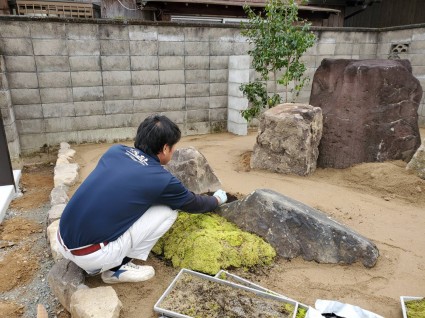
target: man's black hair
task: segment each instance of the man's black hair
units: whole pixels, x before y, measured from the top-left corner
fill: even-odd
[[[174,146],[181,138],[181,132],[178,126],[167,117],[163,115],[154,114],[148,117],[139,125],[135,139],[134,146],[151,156],[155,156],[162,151],[164,146],[167,145],[170,147]]]

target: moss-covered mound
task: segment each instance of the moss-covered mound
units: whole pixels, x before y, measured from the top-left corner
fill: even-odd
[[[152,251],[158,255],[162,255],[167,259],[172,261],[173,267],[186,268],[213,275],[217,273],[220,269],[225,269],[231,267],[243,267],[247,268],[256,265],[266,265],[270,264],[276,255],[275,250],[267,243],[262,239],[255,235],[243,231],[222,217],[212,213],[202,214],[192,214],[181,212],[176,221],[169,231],[157,242]]]
[[[405,302],[407,309],[407,314],[408,318],[424,318],[425,316],[425,297],[424,299],[407,301]]]

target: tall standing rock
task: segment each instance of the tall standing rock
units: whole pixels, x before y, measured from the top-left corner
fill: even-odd
[[[314,76],[310,100],[310,104],[322,108],[323,114],[323,133],[319,148],[318,167],[345,168],[358,163],[402,159],[408,161],[413,155],[420,144],[420,139],[418,123],[418,109],[422,94],[422,89],[418,80],[413,75],[409,60],[370,60],[324,59]]]
[[[305,260],[314,260],[320,263],[338,263],[349,264],[360,261],[367,267],[374,267],[380,253],[374,243],[352,230],[326,216],[325,214],[297,201],[269,189],[259,189],[242,199],[220,206],[216,212],[220,215],[233,222],[244,230],[259,235],[275,248],[278,255],[287,258],[294,258],[301,255]]]
[[[291,103],[278,105],[264,112],[261,117],[257,141],[254,147],[250,162],[251,168],[256,168],[268,170],[279,173],[289,174],[306,175],[310,174],[315,171],[318,154],[318,147],[322,132],[322,113],[320,108],[304,104],[292,104]]]

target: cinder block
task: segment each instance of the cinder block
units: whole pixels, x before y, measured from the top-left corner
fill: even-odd
[[[228,132],[232,133],[236,135],[247,135],[248,131],[247,126],[247,124],[245,124],[235,123],[228,120],[227,124],[227,128]]]
[[[158,51],[158,55],[163,56],[183,56],[184,54],[184,42],[159,42]]]
[[[167,98],[161,99],[160,111],[185,111],[186,109],[186,100],[183,96],[183,98]]]
[[[334,55],[335,54],[335,50],[336,44],[334,43],[319,43],[317,49],[317,54],[320,55],[325,55],[330,57]]]
[[[8,73],[8,83],[10,88],[38,88],[38,81],[36,73],[31,73],[11,72],[13,73]]]
[[[39,72],[38,75],[38,81],[40,88],[51,88],[70,87],[71,85],[71,76],[69,72]]]
[[[210,89],[210,95],[213,96],[220,96],[227,95],[228,93],[228,84],[226,83],[212,83],[209,85]]]
[[[130,41],[130,55],[135,56],[139,56],[137,55],[144,56],[150,56],[157,55],[158,53],[158,42],[150,41]]]
[[[134,100],[134,113],[145,113],[156,112],[160,111],[161,100],[156,98],[154,99],[142,99]]]
[[[216,109],[210,109],[209,112],[209,117],[210,121],[226,121],[227,119],[227,114],[228,110],[223,108],[220,108]]]
[[[2,49],[2,54],[4,55],[21,56],[19,55],[25,56],[29,56],[33,55],[33,49],[31,40],[26,38],[0,38],[0,46]]]
[[[157,70],[158,68],[158,57],[156,56],[132,56],[130,57],[131,61],[131,69],[132,71],[143,70]]]
[[[70,88],[41,88],[40,90],[40,94],[42,103],[62,103],[71,102],[73,101],[72,94],[72,89]]]
[[[19,133],[20,134],[24,134],[43,133],[44,131],[44,123],[43,119],[28,119],[24,120],[16,120],[16,126]]]
[[[2,55],[0,55],[0,73],[2,73],[6,72],[6,68],[4,56]]]
[[[202,109],[200,110],[188,110],[187,113],[186,117],[187,123],[207,122],[209,121],[209,110],[207,109]]]
[[[38,73],[39,72],[60,71],[69,71],[70,69],[69,64],[69,60],[67,56],[36,56],[35,59]]]
[[[7,108],[11,107],[12,104],[10,92],[9,90],[0,90],[0,109],[3,108]]]
[[[199,84],[186,84],[186,96],[189,97],[195,97],[210,96],[210,84],[206,83],[203,83]]]
[[[106,71],[102,72],[103,85],[106,86],[120,86],[131,85],[131,72],[129,71]]]
[[[177,124],[181,129],[181,125],[184,124],[185,120],[185,113],[181,111],[169,111],[161,113],[166,116],[171,120]]]
[[[67,132],[74,131],[76,127],[76,122],[82,122],[82,120],[75,117],[60,117],[58,118],[50,118],[44,119],[45,131],[46,133],[57,132]],[[69,141],[69,138],[65,140]]]
[[[227,56],[234,55],[234,43],[230,42],[210,42],[210,56]]]
[[[183,84],[167,84],[163,85],[160,85],[159,93],[159,97],[162,98],[169,98],[184,97],[185,95],[185,85]]]
[[[184,35],[183,31],[181,27],[169,27],[171,26],[164,27],[160,27],[162,26],[158,27],[158,41],[173,42],[183,42],[184,40]]]
[[[410,54],[410,61],[412,66],[421,66],[425,65],[425,56],[422,52],[422,54]]]
[[[240,110],[245,110],[248,106],[248,101],[246,98],[242,98],[230,96],[228,98],[228,107],[230,112],[231,108],[233,110],[242,111]]]
[[[102,101],[87,101],[83,102],[75,102],[74,104],[75,110],[75,114],[77,117],[84,116],[103,115],[105,114],[104,110],[104,106]]]
[[[132,81],[132,85],[159,84],[159,75],[157,70],[144,70],[140,71],[135,71],[131,72]]]
[[[80,132],[74,131],[68,131],[62,132],[58,131],[60,132],[51,132],[45,133],[46,139],[46,143],[50,145],[58,145],[65,140],[66,140],[71,143],[75,143],[79,142],[78,136]]]
[[[209,70],[186,70],[185,73],[185,79],[186,83],[204,83],[209,82]]]
[[[2,108],[0,109],[0,113],[2,117],[4,125],[14,125],[15,120],[16,120],[14,112],[14,109],[10,107],[11,108]]]
[[[227,110],[228,102],[228,96],[210,96],[210,109],[221,108],[226,108]]]
[[[65,39],[66,37],[66,32],[65,23],[41,23],[37,21],[38,22],[31,22],[30,24],[31,36],[33,39],[59,39],[57,38]]]
[[[119,113],[123,114],[132,114],[134,111],[134,105],[133,100],[115,100],[113,101],[106,101],[104,102],[105,114],[115,114]]]
[[[364,43],[360,45],[359,52],[360,55],[367,55],[372,56],[376,55],[377,51],[377,44],[371,43]]]
[[[45,134],[29,134],[27,135],[20,135],[20,145],[22,154],[29,154],[40,150],[40,149],[43,145],[47,144],[47,139]]]
[[[228,66],[229,70],[248,70],[250,69],[251,61],[251,56],[247,55],[240,55],[236,56],[229,56],[229,64]]]
[[[123,40],[100,40],[100,49],[101,55],[129,55],[129,41]]]
[[[9,72],[33,72],[36,70],[35,65],[35,60],[33,56],[4,56],[4,61],[6,69]]]
[[[102,86],[102,73],[99,71],[82,71],[80,72],[71,72],[72,84],[75,87],[87,87],[98,86]]]
[[[184,69],[184,57],[182,56],[160,56],[159,59],[159,70],[169,70]]]
[[[128,26],[124,25],[106,24],[103,24],[99,25],[99,35],[100,39],[104,39],[106,40],[110,39],[121,40],[127,40],[129,39],[128,32]]]
[[[45,118],[64,117],[74,117],[75,115],[75,108],[74,103],[53,103],[51,104],[42,104],[43,117]]]
[[[42,119],[43,117],[42,105],[40,104],[29,104],[27,105],[14,105],[13,110],[14,110],[15,118],[16,120],[35,119]]]
[[[241,90],[239,89],[241,84],[239,83],[235,83],[229,82],[228,85],[228,95],[230,96],[239,97],[243,97],[243,94]]]
[[[227,56],[210,56],[210,68],[211,70],[215,70],[228,69],[228,61],[229,57]]]
[[[209,46],[209,42],[201,42],[197,41],[199,42],[185,42],[184,53],[185,55],[190,56],[209,56],[209,50],[210,50]]]
[[[68,39],[73,40],[77,39],[82,40],[93,40],[98,39],[99,33],[99,25],[97,24],[93,24],[73,23],[69,23],[66,25],[67,31],[67,35]]]
[[[127,139],[134,138],[134,132],[135,128],[133,127],[127,128],[129,127],[124,127],[120,128],[116,128],[88,130],[78,131],[78,136],[77,142],[81,143],[82,142],[114,142]]]
[[[209,68],[210,59],[209,56],[186,56],[185,59],[185,69],[188,70],[193,70],[191,69],[198,70],[208,70]]]
[[[251,48],[250,44],[249,43],[235,42],[233,45],[233,49],[234,55],[244,55],[248,54],[248,53]]]
[[[186,135],[191,136],[189,135],[194,135],[209,134],[211,130],[210,124],[207,120],[207,122],[194,122],[188,123],[185,125],[186,129],[185,128],[186,134]]]
[[[417,28],[413,29],[412,36],[412,40],[413,42],[418,41],[425,41],[425,28],[421,27],[423,28]]]
[[[210,28],[189,27],[185,27],[183,33],[184,31],[184,37],[186,41],[191,42],[208,42],[210,38]]]
[[[0,90],[8,90],[9,88],[8,80],[7,79],[5,73],[0,73]],[[22,88],[24,88],[23,86]]]
[[[425,52],[425,39],[421,41],[420,40],[416,41],[413,41],[410,45],[409,49],[410,53],[419,54]]]
[[[11,100],[14,105],[20,105],[37,104],[41,103],[40,94],[39,90],[37,89],[10,89],[11,96]]]
[[[98,40],[91,40],[93,41],[85,40],[68,40],[68,48],[69,56],[96,56],[100,55],[100,41]]]
[[[213,83],[223,83],[228,81],[228,75],[229,71],[227,69],[225,70],[210,70],[210,82]]]
[[[30,33],[29,24],[23,21],[3,21],[0,25],[0,38],[19,38],[30,37]]]
[[[70,56],[69,60],[71,71],[96,71],[101,70],[100,61],[100,56]]]
[[[104,95],[104,99],[107,100],[125,100],[132,99],[133,92],[132,87],[133,86],[128,85],[126,86],[105,86],[103,87]]]
[[[140,41],[156,41],[158,32],[157,33],[157,28],[156,26],[136,25],[130,25],[128,26],[129,34],[129,39],[133,41],[139,40]]]
[[[183,84],[185,81],[185,74],[184,70],[167,70],[163,71],[159,71],[159,80],[161,84]]]
[[[33,43],[34,55],[53,56],[59,56],[66,55],[68,54],[67,50],[66,41],[62,39],[35,39],[31,42]]]
[[[130,70],[130,57],[128,56],[102,56],[101,59],[102,70],[105,71],[123,71]]]
[[[111,128],[131,127],[132,125],[132,114],[111,114],[106,116],[106,127]]]
[[[206,109],[210,108],[209,107],[210,101],[210,97],[187,97],[186,100],[186,106],[187,110]]]
[[[73,96],[74,102],[83,101],[95,101],[102,100],[103,98],[103,88],[102,86],[99,86],[95,87],[73,87]]]
[[[159,85],[134,85],[133,87],[132,85],[133,91],[133,98],[137,99],[142,98],[150,99],[153,98],[158,98],[159,96]]]
[[[75,121],[74,129],[78,131],[81,130],[101,129],[102,128],[104,129],[111,126],[107,124],[106,116],[104,115],[92,115],[90,116],[85,116]]]

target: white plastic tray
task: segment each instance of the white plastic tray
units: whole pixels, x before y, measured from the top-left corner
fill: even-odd
[[[403,318],[408,318],[407,313],[407,309],[405,303],[406,301],[413,300],[420,300],[424,298],[424,297],[405,296],[400,296],[400,299],[402,308]]]

